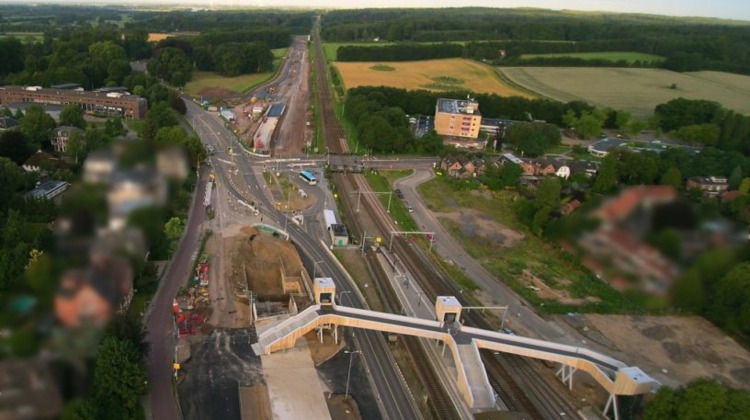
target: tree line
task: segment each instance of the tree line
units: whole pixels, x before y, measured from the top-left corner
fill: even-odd
[[[436,59],[442,58],[461,57],[464,48],[458,44],[445,43],[439,44],[422,44],[408,43],[404,44],[370,47],[351,45],[345,45],[338,48],[337,53],[337,61],[347,61],[351,62],[362,61],[406,61]]]
[[[521,54],[612,51],[630,51],[658,55],[667,58],[662,62],[651,62],[650,66],[659,67],[677,71],[713,70],[747,74],[750,70],[750,52],[745,47],[750,34],[750,26],[729,24],[719,20],[701,21],[663,17],[650,17],[629,15],[579,16],[563,12],[465,8],[451,10],[450,15],[439,9],[400,9],[341,11],[327,12],[322,18],[321,37],[330,42],[370,41],[375,37],[389,41],[429,42],[468,41],[462,56],[480,59],[495,60],[497,64],[520,65],[563,65],[560,60],[530,62],[520,59]],[[579,61],[569,61],[570,65],[584,64]],[[506,50],[506,56],[501,55],[500,50]]]

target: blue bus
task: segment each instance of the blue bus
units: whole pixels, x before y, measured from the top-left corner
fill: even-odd
[[[300,178],[301,178],[310,185],[316,185],[317,181],[312,172],[311,172],[307,170],[303,170],[300,174]]]

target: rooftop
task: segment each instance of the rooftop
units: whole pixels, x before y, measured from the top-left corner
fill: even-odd
[[[437,108],[439,112],[453,114],[476,115],[481,115],[478,109],[478,102],[471,100],[459,100],[455,99],[439,98],[437,102]]]
[[[606,152],[613,148],[623,146],[628,142],[625,140],[609,138],[605,138],[590,145],[589,147],[594,150],[602,152]]]
[[[69,97],[76,96],[84,98],[108,98],[108,93],[113,93],[115,88],[106,88],[108,91],[82,91],[59,89],[36,87],[32,86],[28,87],[13,85],[0,86],[0,90],[9,91],[20,91],[37,94],[56,95],[63,95]],[[136,95],[123,95],[117,98],[118,100],[135,102],[146,99]]]
[[[50,180],[43,183],[28,193],[26,194],[34,198],[40,198],[45,197],[52,198],[58,194],[57,191],[61,192],[66,189],[69,184],[64,181],[58,181]]]

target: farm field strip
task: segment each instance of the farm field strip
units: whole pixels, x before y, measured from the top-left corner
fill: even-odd
[[[522,54],[521,59],[542,58],[551,58],[568,57],[586,59],[596,59],[614,61],[618,61],[623,60],[628,62],[641,61],[656,62],[665,60],[660,56],[645,53],[621,51],[613,51],[609,52],[589,52],[567,53],[554,53],[532,54]]]
[[[351,88],[359,86],[386,86],[409,89],[424,89],[436,91],[445,90],[466,90],[482,93],[493,93],[503,96],[522,96],[529,97],[530,95],[513,88],[503,83],[490,66],[472,60],[455,58],[448,59],[402,62],[385,62],[381,63],[367,62],[337,62],[333,63],[340,73],[346,88]],[[381,64],[393,67],[394,71],[381,71],[370,69],[377,64]],[[459,83],[440,83],[445,79],[455,79]]]
[[[648,117],[657,105],[679,97],[690,99],[703,99],[717,102],[728,108],[744,114],[750,113],[750,103],[747,99],[750,89],[750,76],[713,72],[679,73],[661,69],[629,68],[536,67],[505,67],[497,69],[502,78],[545,97],[565,102],[580,99],[598,106],[605,106],[629,111],[638,117]],[[671,90],[673,84],[677,87]]]

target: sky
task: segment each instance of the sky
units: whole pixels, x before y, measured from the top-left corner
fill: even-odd
[[[495,7],[534,7],[559,10],[563,9],[593,11],[630,12],[677,16],[715,17],[750,21],[750,0],[605,0],[437,0],[267,0],[111,0],[107,3],[132,4],[171,4],[204,6],[219,5],[225,6],[230,5],[237,6],[246,5],[270,7],[277,6],[329,7],[344,8],[387,7],[459,7],[472,6]],[[81,3],[81,0],[42,0],[42,2],[71,3]]]

